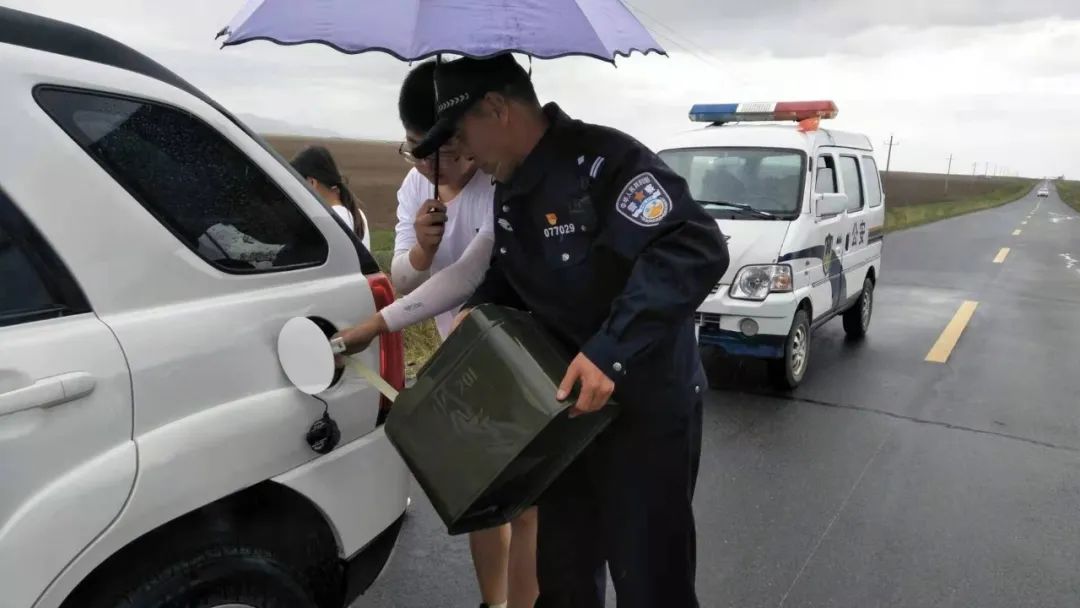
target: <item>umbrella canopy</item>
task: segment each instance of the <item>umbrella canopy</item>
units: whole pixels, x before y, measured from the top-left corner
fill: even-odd
[[[445,53],[480,58],[512,51],[541,59],[583,54],[613,63],[615,55],[628,56],[632,51],[666,53],[637,19],[619,0],[250,0],[248,4],[218,36],[225,36],[225,47],[261,39],[284,45],[320,43],[350,54],[381,50],[405,61],[414,61]]]

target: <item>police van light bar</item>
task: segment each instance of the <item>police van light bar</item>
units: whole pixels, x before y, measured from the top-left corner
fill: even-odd
[[[696,104],[690,110],[690,120],[694,122],[706,122],[716,124],[740,121],[800,121],[812,118],[834,119],[839,111],[833,101],[803,101],[801,102],[767,102],[716,104]]]

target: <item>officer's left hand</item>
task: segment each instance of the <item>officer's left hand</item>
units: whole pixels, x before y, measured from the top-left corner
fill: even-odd
[[[614,382],[591,361],[583,354],[579,353],[570,364],[558,390],[556,397],[561,401],[567,398],[575,384],[580,383],[580,392],[577,402],[570,411],[570,417],[574,417],[584,414],[596,412],[604,407],[613,393],[615,386]]]

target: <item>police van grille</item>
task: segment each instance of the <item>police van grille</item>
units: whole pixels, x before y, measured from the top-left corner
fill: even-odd
[[[704,313],[696,312],[694,316],[695,322],[700,325],[710,325],[719,326],[721,317],[719,314],[711,313]]]
[[[718,283],[711,288],[710,293],[710,294],[714,294],[718,293],[722,285]]]

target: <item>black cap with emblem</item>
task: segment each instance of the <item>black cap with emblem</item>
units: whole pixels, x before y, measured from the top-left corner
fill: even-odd
[[[514,59],[511,54],[507,53],[484,59],[463,58],[439,64],[435,69],[434,78],[438,122],[426,133],[423,140],[414,147],[411,154],[417,158],[426,158],[454,136],[459,121],[470,108],[488,93],[501,90],[510,85],[529,81],[529,75]]]

